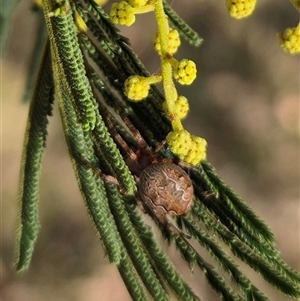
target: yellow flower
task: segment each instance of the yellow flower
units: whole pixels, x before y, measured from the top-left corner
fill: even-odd
[[[149,92],[150,86],[152,84],[159,83],[162,79],[162,78],[161,74],[157,74],[152,76],[146,77],[135,75],[130,76],[125,80],[124,87],[124,93],[130,100],[135,101],[140,101],[147,97]]]
[[[297,27],[289,28],[285,29],[283,33],[282,34],[278,34],[278,36],[280,43],[281,48],[285,51],[291,54],[295,54],[300,53],[300,22]]]
[[[187,115],[189,108],[189,106],[187,98],[183,96],[179,96],[175,102],[175,113],[177,114],[178,118],[182,119]]]
[[[118,3],[113,3],[111,6],[110,14],[109,15],[111,20],[116,24],[124,25],[128,26],[132,25],[135,21],[134,9],[126,1],[122,1]]]
[[[171,151],[175,154],[183,161],[185,157],[189,151],[192,142],[190,133],[188,131],[184,130],[181,130],[177,131],[170,131],[166,138],[166,141]]]
[[[182,160],[189,164],[196,165],[202,160],[206,159],[206,147],[207,143],[205,139],[195,136],[190,135],[189,131],[183,130],[173,131],[168,134],[166,138],[166,141],[171,151],[175,154]]]
[[[184,158],[185,162],[189,163],[193,165],[196,165],[201,161],[205,159],[206,159],[206,149],[207,143],[205,139],[195,136],[191,136],[192,140],[190,151],[188,153]]]
[[[147,97],[150,87],[150,85],[144,80],[145,78],[141,76],[134,75],[127,78],[124,84],[124,92],[127,97],[131,100],[136,101],[140,101]]]
[[[165,112],[169,119],[172,123],[184,118],[187,114],[189,109],[189,106],[187,98],[183,96],[179,96],[174,103],[174,106],[172,111],[170,112],[166,100],[163,104],[163,108]]]
[[[180,45],[180,39],[178,31],[174,29],[171,29],[168,34],[168,53],[173,54],[175,53]],[[155,50],[161,55],[161,47],[160,42],[158,38],[158,35],[156,34],[153,39],[153,42]]]
[[[256,4],[256,0],[226,0],[226,5],[230,16],[237,19],[243,18],[248,16],[252,13],[254,9]]]
[[[197,72],[196,65],[193,61],[186,59],[184,59],[182,60],[176,64],[173,74],[175,79],[181,84],[184,85],[189,85],[193,82],[196,77]]]

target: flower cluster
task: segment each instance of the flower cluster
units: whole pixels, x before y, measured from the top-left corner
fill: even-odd
[[[277,35],[281,48],[285,51],[291,54],[299,54],[300,52],[300,21],[296,27],[286,28],[282,33],[278,33]],[[300,12],[300,0],[290,0],[290,1],[298,12]]]
[[[113,3],[111,7],[110,13],[109,15],[111,20],[116,24],[124,25],[127,26],[131,26],[135,21],[135,15],[138,14],[149,12],[154,10],[154,5],[150,3],[151,4],[147,4],[148,0],[130,0],[124,1],[124,0],[117,3]]]
[[[277,34],[280,44],[281,48],[285,51],[291,54],[296,54],[300,53],[300,22],[297,27],[290,28],[286,28],[282,33]],[[230,16],[234,18],[239,19],[249,16],[254,10],[256,4],[256,0],[226,0],[226,6],[228,10]],[[300,0],[290,0],[296,9],[300,12]]]
[[[181,43],[178,31],[174,29],[170,29],[169,33],[168,34],[168,50],[169,54],[173,54],[176,53],[177,50]],[[158,34],[156,34],[153,39],[153,41],[154,47],[158,54],[161,55],[161,48]]]
[[[185,59],[184,59],[179,62],[176,61],[174,65],[174,72],[173,70],[174,77],[177,81],[179,83],[182,85],[189,85],[193,82],[196,77],[197,69],[196,70],[196,65],[193,61]]]
[[[142,100],[148,96],[149,88],[150,90],[150,85],[161,81],[161,75],[157,75],[149,77],[145,77],[136,75],[131,75],[133,76],[128,77],[125,82],[124,85],[124,92],[127,97],[131,100],[137,102]]]
[[[133,24],[135,21],[135,16],[133,7],[125,1],[121,1],[121,2],[112,4],[110,14],[110,18],[113,22],[117,24],[129,26]]]
[[[189,110],[189,107],[187,98],[183,96],[179,96],[175,102],[174,106],[175,108],[171,115],[168,115],[169,118],[171,122],[179,118],[179,119],[183,119],[187,114]],[[164,112],[168,112],[167,103],[168,102],[164,102],[163,105],[163,109],[166,111]]]
[[[206,153],[206,147],[207,143],[205,139],[195,136],[191,135],[188,131],[181,129],[183,130],[178,130],[172,131],[167,135],[166,140],[171,151],[177,155],[182,160],[190,164],[195,165],[199,163],[199,161],[203,160]]]
[[[150,89],[150,85],[162,81],[164,90],[165,100],[163,104],[163,108],[172,125],[172,130],[167,136],[166,140],[172,152],[188,163],[196,165],[202,160],[206,158],[206,140],[192,135],[184,129],[181,120],[186,116],[189,109],[187,97],[182,96],[178,96],[173,80],[174,78],[179,84],[186,85],[190,85],[196,77],[197,72],[196,65],[193,61],[187,59],[177,60],[173,57],[180,45],[180,39],[178,31],[169,27],[168,20],[163,8],[163,0],[150,1],[144,0],[125,0],[112,4],[110,12],[110,18],[114,23],[129,26],[134,23],[136,14],[154,11],[158,27],[158,31],[153,40],[154,48],[160,57],[161,63],[161,73],[148,77],[144,77],[137,75],[130,76],[124,83],[124,94],[131,100],[136,102],[141,101],[147,97]]]
[[[299,54],[300,52],[300,21],[299,23],[296,27],[290,28],[286,28],[283,33],[277,35],[280,42],[280,45],[283,50],[291,54]]]
[[[239,19],[249,16],[253,11],[255,7],[256,3],[256,0],[226,0],[226,6],[228,10],[230,16],[234,18]]]

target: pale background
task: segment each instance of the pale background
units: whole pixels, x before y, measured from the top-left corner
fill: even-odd
[[[258,1],[254,15],[239,22],[228,17],[223,1],[176,1],[172,4],[176,10],[205,40],[201,48],[195,48],[184,42],[175,58],[188,58],[197,62],[198,77],[192,86],[181,88],[179,92],[189,98],[191,110],[184,124],[193,133],[206,138],[208,142],[208,159],[216,167],[218,172],[270,227],[277,237],[277,245],[288,264],[299,270],[299,57],[290,56],[282,52],[274,34],[297,24],[299,15],[288,1],[276,0]],[[108,264],[88,217],[77,187],[68,156],[57,109],[50,120],[48,140],[43,160],[43,166],[40,183],[40,233],[29,272],[18,276],[13,267],[14,241],[17,211],[18,174],[20,165],[22,145],[29,103],[22,103],[28,63],[30,58],[37,17],[29,11],[28,1],[22,1],[13,17],[9,41],[1,62],[1,101],[2,105],[1,158],[1,201],[2,205],[1,220],[1,279],[3,301],[71,300],[76,301],[106,301],[115,300],[126,301],[130,299],[115,267]],[[159,68],[157,57],[151,47],[151,38],[155,31],[152,14],[137,16],[137,23],[123,32],[131,37],[134,49],[151,72],[157,72]],[[197,270],[193,276],[171,247],[170,256],[203,300],[219,300],[207,285],[202,273]],[[290,300],[268,285],[255,273],[247,271],[248,276],[275,301]]]

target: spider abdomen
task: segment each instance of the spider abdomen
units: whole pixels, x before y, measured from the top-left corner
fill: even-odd
[[[167,214],[172,215],[182,215],[187,212],[192,204],[193,198],[193,188],[191,180],[185,171],[178,166],[172,163],[153,163],[148,166],[141,172],[139,182],[138,189],[139,197],[146,205],[161,221]]]

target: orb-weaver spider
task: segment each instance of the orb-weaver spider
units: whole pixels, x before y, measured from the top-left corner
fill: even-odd
[[[188,175],[181,166],[186,166],[187,164],[178,160],[163,158],[159,157],[158,154],[165,144],[165,141],[158,144],[153,152],[140,133],[125,114],[119,113],[124,123],[130,131],[137,145],[137,151],[133,150],[115,128],[112,120],[113,116],[106,110],[105,121],[111,135],[123,154],[125,154],[125,161],[135,179],[137,186],[136,198],[138,203],[151,215],[155,218],[162,227],[176,233],[183,233],[174,226],[168,217],[177,216],[181,216],[188,212],[192,204],[194,195],[192,181]],[[114,183],[118,185],[117,179],[112,176],[103,175],[98,169],[97,173],[106,181]]]

